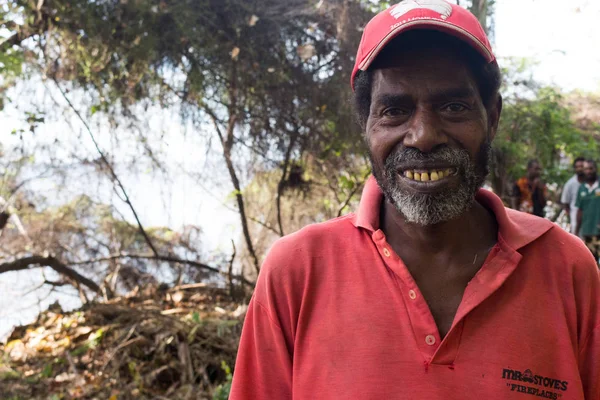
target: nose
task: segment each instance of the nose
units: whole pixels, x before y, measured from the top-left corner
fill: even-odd
[[[411,119],[411,123],[408,131],[404,138],[403,144],[407,147],[412,147],[417,149],[424,153],[430,152],[437,147],[448,143],[448,139],[441,129],[441,124],[435,112],[428,110],[417,108],[414,113]]]

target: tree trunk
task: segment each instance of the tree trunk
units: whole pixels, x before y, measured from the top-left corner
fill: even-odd
[[[232,150],[234,142],[234,130],[237,124],[238,102],[237,73],[237,67],[235,63],[232,65],[231,78],[231,86],[229,89],[229,94],[230,106],[228,107],[229,119],[225,138],[220,135],[223,148],[223,153],[226,164],[235,192],[235,196],[242,225],[243,233],[247,248],[251,256],[257,276],[260,271],[260,265],[251,237],[248,225],[248,218],[246,214],[244,200],[241,187],[232,159]]]

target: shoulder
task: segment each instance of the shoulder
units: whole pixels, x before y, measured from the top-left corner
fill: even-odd
[[[578,181],[576,176],[573,176],[566,182],[565,187],[578,187],[579,182]]]
[[[585,281],[598,283],[599,277],[598,267],[596,261],[587,247],[581,239],[564,230],[554,223],[554,226],[538,239],[538,241],[532,243],[531,246],[537,247],[546,260],[562,267],[554,270],[565,272],[571,275],[576,279]]]
[[[286,308],[296,314],[299,309],[307,288],[320,279],[326,267],[341,264],[338,259],[339,255],[347,254],[350,246],[359,247],[362,229],[356,228],[354,224],[354,213],[321,223],[312,224],[294,233],[278,239],[269,250],[261,268],[254,293],[255,300],[270,308],[277,307],[281,308],[280,313]]]
[[[276,241],[269,252],[269,256],[274,257],[289,257],[290,252],[297,254],[310,250],[314,250],[326,247],[335,241],[339,241],[346,235],[358,230],[354,225],[354,221],[355,215],[353,213],[320,223],[311,224],[294,233],[284,236]]]
[[[584,265],[584,268],[597,268],[591,253],[580,238],[573,235],[547,219],[506,208],[506,214],[511,225],[510,229],[503,232],[503,237],[524,255],[531,257],[534,253],[540,257],[539,261],[556,261],[563,265]]]
[[[261,275],[278,275],[283,273],[288,274],[306,269],[316,260],[330,257],[333,252],[340,251],[344,247],[356,241],[361,230],[355,227],[354,223],[355,215],[352,213],[347,215],[324,222],[309,225],[296,232],[278,239],[272,246],[267,255],[263,264]]]
[[[527,178],[524,177],[519,179],[515,182],[515,187],[519,188],[520,189],[527,189],[528,185],[528,181]]]

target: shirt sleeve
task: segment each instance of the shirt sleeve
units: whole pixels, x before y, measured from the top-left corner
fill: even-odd
[[[597,326],[586,340],[580,352],[580,368],[581,378],[583,386],[585,399],[600,399],[600,326]]]
[[[573,247],[574,275],[573,280],[577,306],[578,326],[582,333],[578,349],[579,372],[584,394],[583,399],[600,400],[600,273],[595,259],[583,243],[579,242]]]
[[[561,197],[561,203],[564,204],[570,205],[572,200],[573,200],[573,191],[572,186],[570,182],[569,182],[564,186],[563,191]]]
[[[229,400],[285,400],[292,399],[292,389],[294,345],[294,328],[302,291],[302,273],[298,276],[294,272],[302,269],[303,264],[294,253],[295,246],[289,236],[278,240],[271,248],[262,266],[243,326]]]
[[[239,347],[229,400],[267,400],[276,399],[280,400],[292,399],[292,363],[281,328],[270,317],[266,308],[253,298],[250,303],[244,324]]]

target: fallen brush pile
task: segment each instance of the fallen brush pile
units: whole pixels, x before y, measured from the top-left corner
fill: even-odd
[[[224,290],[195,284],[171,288],[150,288],[102,303],[89,304],[76,311],[63,313],[59,306],[52,306],[38,317],[36,323],[15,329],[4,346],[0,345],[0,400],[33,400],[89,399],[108,400],[135,399],[226,399],[231,378],[230,368],[234,363],[242,322],[247,307],[231,301]]]

